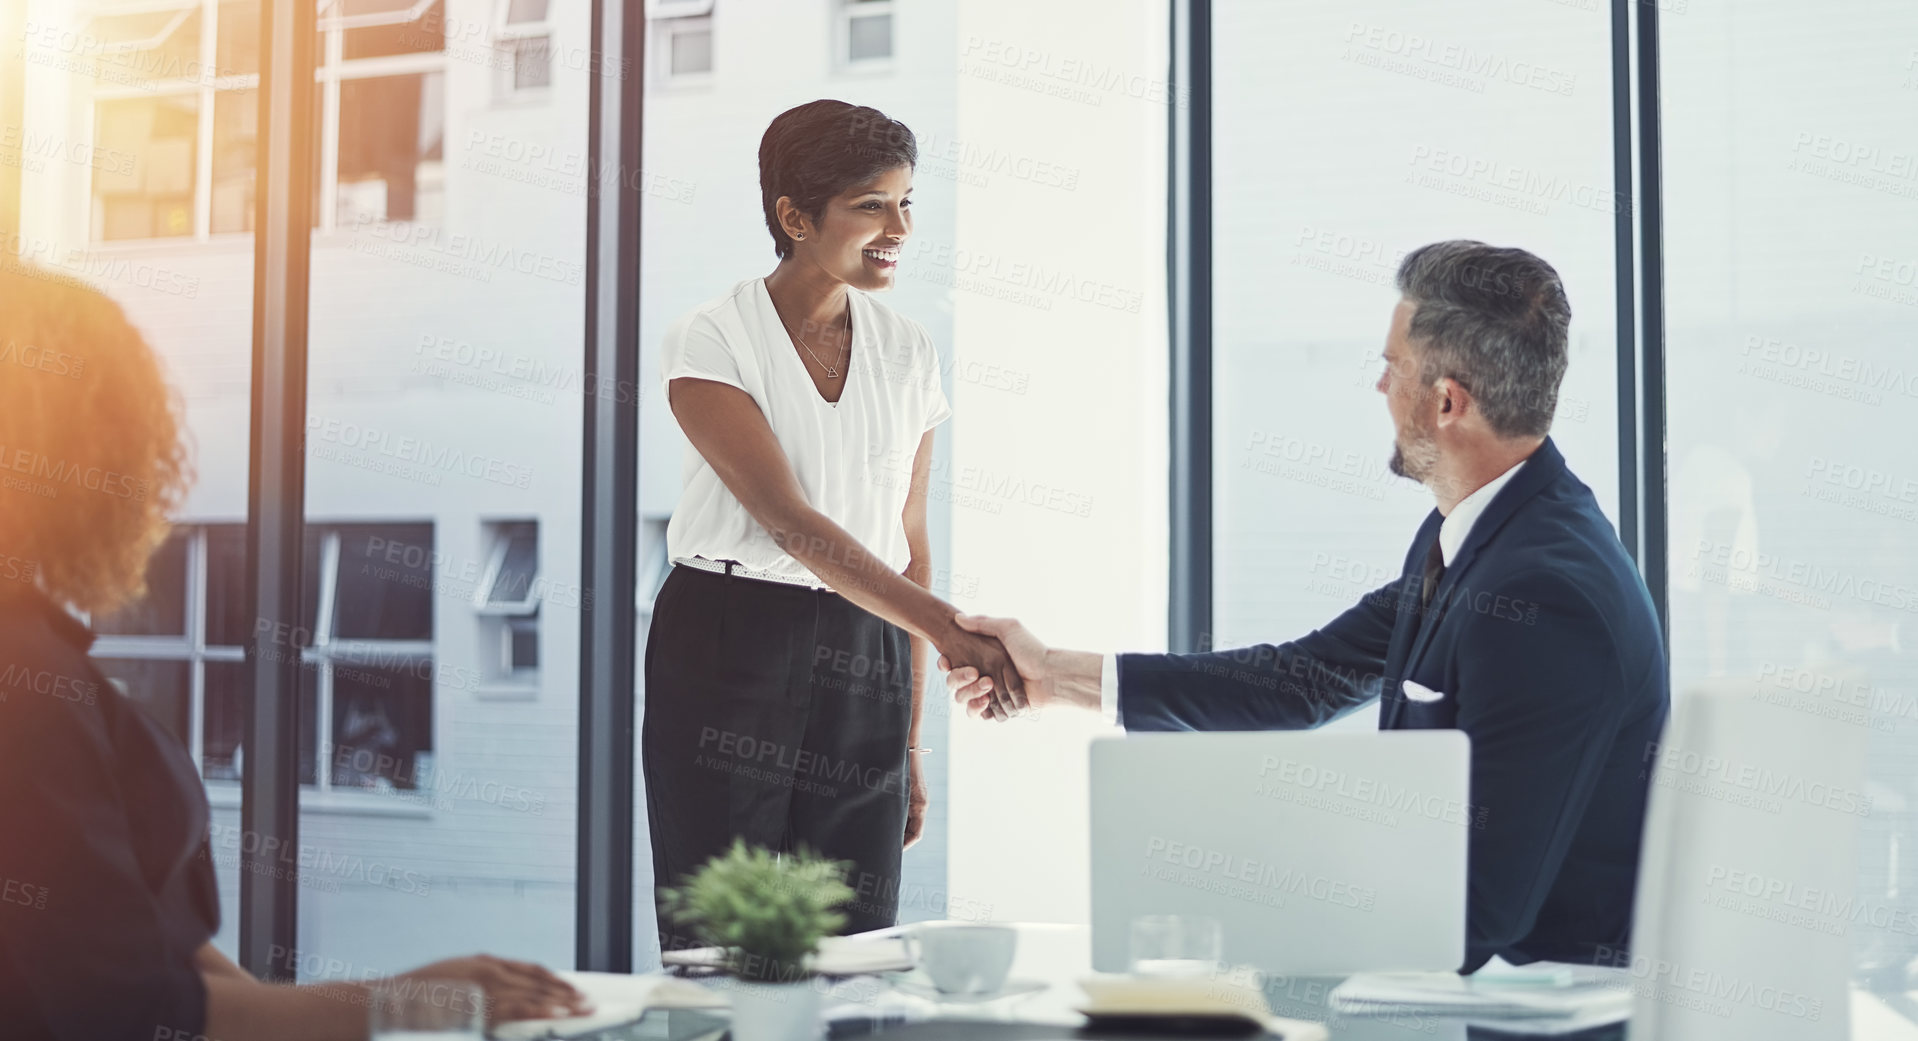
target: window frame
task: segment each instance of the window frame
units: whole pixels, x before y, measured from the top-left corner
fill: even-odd
[[[553,0],[549,0],[544,18],[519,22],[511,21],[512,0],[495,0],[495,15],[493,22],[493,47],[503,57],[496,67],[494,87],[495,99],[503,101],[538,101],[550,98],[552,90],[552,42],[554,37]],[[520,43],[544,39],[548,50],[548,72],[546,82],[535,86],[520,86],[517,82],[519,60],[514,46]]]
[[[300,648],[300,663],[315,666],[314,784],[299,784],[303,809],[310,797],[323,807],[380,811],[395,800],[387,793],[333,785],[329,764],[334,746],[332,712],[335,668],[413,666],[424,662],[433,676],[428,689],[437,690],[437,636],[424,640],[391,640],[335,637],[334,626],[342,525],[360,521],[308,521],[320,534],[316,604],[310,645]],[[189,753],[214,806],[238,806],[241,780],[206,776],[205,753],[206,691],[205,662],[245,663],[245,646],[208,645],[207,603],[209,584],[208,530],[217,525],[244,528],[245,521],[180,520],[175,528],[187,532],[185,590],[187,616],[184,635],[143,635],[99,634],[89,655],[101,661],[185,661],[189,663]],[[429,744],[438,755],[440,715],[437,704],[429,704]],[[421,814],[429,817],[431,800],[401,800]],[[434,527],[433,521],[402,521]]]
[[[189,19],[196,8],[204,9],[203,0],[137,0],[133,2],[103,4],[87,12],[87,23],[81,27],[81,34],[86,34],[92,23],[100,19],[132,15],[165,13],[172,10],[176,16],[151,37],[138,41],[122,41],[103,45],[100,53],[113,54],[150,50],[162,44]]]
[[[97,140],[100,102],[196,95],[198,104],[195,137],[192,230],[189,234],[108,239],[101,236],[93,169],[81,170],[88,211],[86,238],[90,250],[185,243],[251,242],[253,231],[213,231],[211,227],[216,94],[256,92],[261,84],[259,73],[154,80],[135,85],[95,86],[87,91],[86,135]],[[322,51],[315,73],[321,104],[318,211],[313,215],[315,235],[333,235],[342,231],[338,223],[340,84],[345,80],[448,72],[449,63],[443,37],[440,51],[351,59],[344,58],[344,33],[349,29],[399,23],[382,14],[381,21],[352,22],[336,19],[330,27],[322,15],[318,29]],[[162,9],[179,3],[187,18],[196,9],[202,14],[199,59],[202,70],[216,70],[220,0],[161,0],[110,13],[138,13],[147,8]],[[415,20],[429,10],[434,0],[416,0],[408,10]],[[528,88],[515,96],[549,88]]]
[[[503,520],[486,522],[488,557],[479,581],[475,584],[470,603],[478,614],[496,616],[521,616],[536,613],[541,603],[540,580],[541,569],[538,551],[539,533],[537,520]],[[530,535],[535,542],[533,575],[525,596],[519,600],[495,602],[490,599],[491,588],[504,568],[512,540],[521,535]]]
[[[897,20],[900,10],[897,0],[836,0],[833,28],[834,38],[833,51],[836,70],[842,72],[873,73],[894,72],[900,37]],[[884,56],[855,59],[852,55],[852,28],[854,20],[883,15],[889,20],[889,50]]]
[[[674,41],[681,36],[703,31],[716,42],[710,2],[705,13],[696,14],[683,13],[652,18],[654,30],[653,61],[656,84],[661,87],[675,89],[694,88],[712,83],[718,68],[716,49],[709,45],[709,67],[703,70],[675,74],[672,68],[672,52]]]
[[[658,21],[711,15],[716,5],[716,0],[645,0],[645,17],[651,21]]]
[[[84,92],[87,96],[86,131],[89,140],[97,141],[100,102],[196,95],[197,104],[194,155],[192,232],[184,235],[106,239],[102,238],[92,166],[81,169],[88,214],[87,242],[90,248],[157,243],[206,242],[210,237],[212,180],[214,94],[223,91],[257,91],[259,74],[225,76],[216,73],[219,0],[168,0],[149,4],[134,4],[95,12],[93,16],[163,10],[177,5],[182,15],[156,40],[163,40],[197,9],[201,16],[198,62],[203,74],[197,79],[174,78],[151,80],[137,85],[93,86]],[[144,48],[116,46],[106,53],[124,53]],[[207,75],[205,70],[216,70],[214,75]]]
[[[209,648],[205,641],[204,609],[206,601],[205,565],[207,558],[204,525],[184,522],[175,526],[190,532],[185,541],[185,571],[183,589],[186,615],[183,635],[97,634],[88,656],[98,661],[184,661],[188,663],[188,753],[204,782],[204,661],[244,661],[244,647]],[[207,781],[238,786],[238,781]]]
[[[537,697],[543,665],[537,663],[529,668],[514,668],[512,644],[516,631],[530,630],[534,639],[543,643],[541,612],[543,597],[541,579],[540,534],[537,519],[503,519],[483,521],[487,558],[467,602],[479,624],[479,650],[483,658],[483,693],[490,697]],[[524,597],[516,601],[493,602],[490,598],[491,589],[505,566],[513,539],[526,534],[534,539],[533,573]]]
[[[316,69],[321,105],[318,210],[313,216],[315,237],[337,234],[351,229],[340,227],[338,220],[338,206],[341,111],[341,84],[348,79],[371,79],[409,75],[447,74],[449,67],[443,32],[441,49],[429,52],[350,59],[344,57],[345,28],[322,29],[322,57]],[[422,0],[425,6],[415,5],[423,15],[434,0]],[[384,218],[380,223],[397,223]]]
[[[432,6],[435,0],[412,0],[407,7],[391,11],[356,15],[327,15],[328,10],[343,5],[344,0],[321,0],[316,11],[316,30],[322,33],[341,32],[354,29],[404,25],[420,19]]]

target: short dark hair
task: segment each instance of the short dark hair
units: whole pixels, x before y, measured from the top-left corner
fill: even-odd
[[[1428,385],[1442,378],[1454,379],[1473,395],[1493,431],[1503,437],[1542,436],[1549,432],[1568,359],[1570,308],[1559,274],[1544,260],[1522,249],[1495,247],[1473,240],[1450,240],[1422,246],[1405,256],[1397,272],[1397,289],[1416,306],[1408,332],[1420,345],[1422,379]]]
[[[793,244],[779,224],[776,203],[781,196],[790,197],[798,211],[816,220],[825,202],[843,192],[900,166],[916,167],[917,141],[910,129],[873,108],[832,100],[818,100],[787,110],[774,119],[763,136],[758,153],[764,216],[780,259],[791,256]]]

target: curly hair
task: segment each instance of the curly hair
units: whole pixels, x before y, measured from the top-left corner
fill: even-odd
[[[165,379],[159,359],[113,299],[76,279],[11,257],[0,258],[0,555],[8,558],[0,576],[32,579],[54,600],[95,613],[107,612],[144,594],[147,559],[166,537],[172,517],[192,479],[179,397]]]

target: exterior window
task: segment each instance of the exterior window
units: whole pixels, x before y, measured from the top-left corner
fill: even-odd
[[[114,4],[85,23],[85,32],[104,42],[93,93],[94,138],[100,147],[91,175],[91,237],[98,242],[181,237],[203,241],[213,234],[251,233],[254,207],[259,69],[259,0],[125,0],[126,12]],[[445,69],[444,0],[318,0],[318,74],[314,118],[319,134],[315,227],[330,229],[370,221],[440,222],[444,189]],[[513,84],[541,86],[550,76],[545,0],[502,0],[515,28]]]
[[[342,35],[341,55],[347,61],[444,51],[442,0],[333,0],[323,6],[318,28],[323,31],[339,31]]]
[[[486,680],[518,688],[537,684],[539,659],[539,614],[543,588],[539,568],[537,522],[496,522],[486,526],[487,561],[474,592],[474,607],[480,619],[481,645],[487,655]]]
[[[676,84],[700,82],[710,77],[714,67],[712,12],[715,0],[648,0],[648,14],[652,19],[656,43],[655,65],[664,81]]]
[[[89,39],[101,41],[100,52],[146,79],[180,78],[188,65],[199,61],[202,26],[201,4],[196,0],[176,0],[156,5],[111,5],[89,20],[83,32]],[[114,8],[126,7],[125,12]]]
[[[99,241],[202,237],[208,232],[209,207],[201,202],[200,188],[226,170],[212,171],[200,115],[209,108],[221,114],[247,85],[222,71],[220,61],[250,62],[249,71],[257,74],[257,13],[257,2],[216,4],[205,0],[162,0],[158,3],[120,1],[103,4],[79,31],[88,39],[99,41],[98,60],[93,63],[93,133],[97,157],[91,165],[91,236]],[[220,19],[230,16],[237,27],[228,29],[235,44],[220,46]],[[257,97],[248,92],[243,99],[257,106]]]
[[[498,0],[500,13],[496,33],[496,45],[500,53],[498,92],[501,96],[539,90],[551,85],[551,28],[548,20],[550,0]]]
[[[192,536],[176,529],[148,560],[146,575],[147,594],[140,600],[124,606],[116,612],[93,619],[93,627],[101,636],[112,635],[165,637],[185,637],[188,632],[188,570]]]
[[[104,159],[93,168],[94,225],[103,241],[184,236],[193,235],[198,111],[202,99],[197,92],[154,97],[103,100],[95,108],[95,136]]]
[[[894,52],[893,0],[842,0],[839,13],[838,56],[842,65],[849,68],[889,65]]]
[[[259,55],[259,0],[222,0],[217,6],[217,31],[215,35],[215,71],[221,76],[257,76],[260,70]]]
[[[431,524],[344,524],[309,526],[305,550],[306,597],[301,624],[268,647],[299,658],[300,782],[316,789],[409,789],[417,787],[433,752],[433,692],[436,673],[433,639],[433,530]],[[149,563],[147,596],[113,614],[91,619],[100,636],[92,652],[102,670],[183,742],[209,781],[239,781],[244,761],[244,709],[253,691],[244,647],[251,634],[245,604],[244,527],[235,523],[180,527]]]
[[[368,221],[407,221],[437,224],[441,218],[444,183],[444,74],[438,72],[350,79],[340,82],[334,223],[342,227]]]
[[[255,207],[255,166],[258,113],[258,99],[250,93],[226,91],[214,93],[214,117],[212,134],[209,230],[213,233],[252,232]]]

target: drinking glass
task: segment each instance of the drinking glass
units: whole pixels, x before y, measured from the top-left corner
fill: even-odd
[[[1222,937],[1219,922],[1212,917],[1195,915],[1157,914],[1135,917],[1131,925],[1131,971],[1136,975],[1159,976],[1205,976],[1217,971],[1222,959]]]

